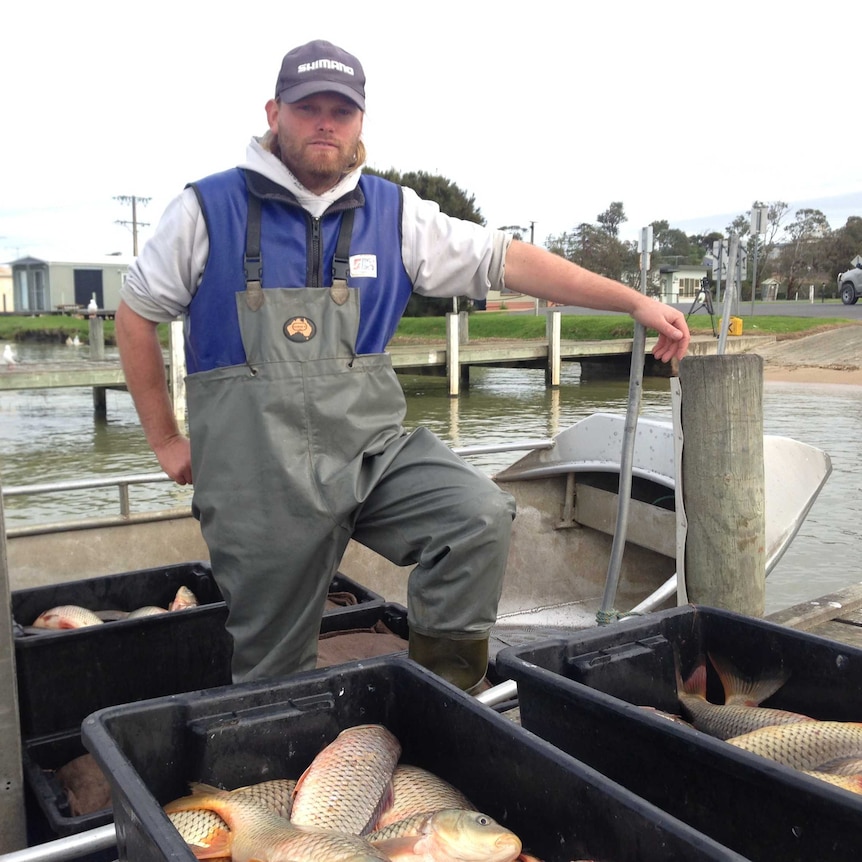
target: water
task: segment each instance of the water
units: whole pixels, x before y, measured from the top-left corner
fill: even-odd
[[[859,551],[862,534],[862,461],[859,457],[859,430],[862,426],[862,389],[852,386],[766,383],[764,389],[764,431],[792,437],[823,449],[832,457],[833,472],[794,541],[767,581],[767,611],[816,597],[862,580]],[[94,418],[90,388],[0,392],[0,439],[3,445],[0,478],[5,486],[160,471],[143,435],[127,392],[107,392],[107,418]],[[457,400],[447,397],[445,378],[401,377],[408,399],[407,427],[425,425],[454,447],[550,437],[572,423],[596,411],[626,412],[628,381],[580,383],[578,365],[565,365],[561,389],[547,391],[542,370],[473,369],[470,389]],[[6,527],[118,512],[117,492],[105,490],[28,498],[7,498],[5,506]],[[192,491],[167,483],[131,488],[133,511],[188,504]],[[668,381],[647,379],[643,387],[642,414],[669,416],[671,408]],[[17,348],[20,363],[59,360],[68,347],[24,344]],[[516,452],[471,458],[482,469],[492,473],[519,456]]]

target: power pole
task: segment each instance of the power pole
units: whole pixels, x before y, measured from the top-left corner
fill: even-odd
[[[152,198],[146,198],[134,196],[122,196],[115,196],[114,199],[124,204],[131,204],[132,210],[132,218],[131,222],[117,219],[115,223],[127,226],[131,225],[133,237],[133,256],[138,256],[138,226],[149,226],[149,223],[138,222],[137,217],[137,204],[147,205]]]

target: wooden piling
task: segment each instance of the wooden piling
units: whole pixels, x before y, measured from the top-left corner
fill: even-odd
[[[681,411],[680,416],[684,441],[681,466],[682,494],[688,526],[685,550],[685,583],[689,602],[762,617],[765,610],[765,489],[763,439],[763,359],[756,355],[688,356],[680,362]]]
[[[561,352],[561,312],[553,311],[546,316],[546,337],[548,344],[548,362],[545,372],[545,383],[551,388],[559,388],[561,379],[561,367],[562,363]]]
[[[457,397],[460,392],[461,375],[460,358],[460,318],[458,313],[449,313],[446,317],[446,357],[448,388],[448,396]]]
[[[169,330],[169,361],[168,365],[169,383],[169,389],[174,415],[181,428],[186,424],[187,403],[185,387],[186,366],[185,362],[183,320],[175,320],[170,323]]]
[[[89,318],[89,355],[91,360],[104,360],[105,354],[104,321],[99,315],[91,314]]]

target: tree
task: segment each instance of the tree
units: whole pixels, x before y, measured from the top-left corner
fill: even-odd
[[[815,283],[825,280],[824,269],[827,265],[829,247],[831,243],[831,230],[827,219],[821,210],[804,208],[796,211],[794,221],[788,225],[786,232],[790,240],[782,249],[779,260],[779,268],[787,280],[788,288],[787,292],[788,298],[795,296],[803,280]]]
[[[433,175],[423,171],[413,171],[402,174],[393,168],[383,172],[367,167],[362,172],[382,177],[395,183],[411,188],[423,199],[436,202],[444,214],[483,225],[487,223],[475,203],[475,196],[469,195],[450,180],[438,175]]]
[[[639,284],[639,267],[636,248],[636,243],[621,241],[604,229],[588,223],[582,223],[569,232],[548,238],[547,249],[585,268],[635,287]]]
[[[653,230],[653,252],[656,263],[681,264],[679,263],[700,264],[704,256],[704,251],[699,244],[681,230],[669,227],[668,220],[659,220],[651,223]]]
[[[444,214],[482,225],[486,223],[480,211],[475,204],[475,197],[464,191],[451,181],[439,175],[433,175],[423,171],[413,171],[402,174],[393,168],[382,172],[365,166],[363,173],[381,177],[414,190],[420,197],[437,203]],[[428,297],[413,293],[405,311],[405,316],[421,317],[430,316],[442,316],[453,310],[453,302],[450,298]],[[459,306],[468,302],[460,297]]]
[[[758,263],[757,279],[759,284],[763,269],[775,255],[778,234],[782,229],[781,224],[788,210],[788,205],[782,201],[777,201],[767,204],[756,200],[751,210],[737,216],[727,228],[727,233],[736,233],[741,242],[745,241],[748,260],[752,262],[752,280],[754,276],[753,263],[756,255]],[[759,236],[751,234],[751,217],[753,209],[767,206],[767,222],[763,234]],[[749,279],[749,298],[753,286]]]
[[[597,220],[603,230],[608,233],[611,237],[617,238],[619,234],[619,228],[621,224],[627,220],[622,202],[612,202],[608,209],[598,215]]]
[[[833,231],[827,254],[829,274],[834,278],[849,268],[853,259],[858,255],[862,255],[862,217],[856,216],[850,216],[843,227]]]

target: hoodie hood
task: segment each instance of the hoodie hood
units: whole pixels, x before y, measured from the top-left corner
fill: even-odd
[[[253,137],[247,148],[245,161],[239,167],[259,174],[281,186],[293,195],[304,209],[315,218],[321,217],[332,204],[357,187],[361,174],[361,166],[346,174],[335,187],[320,195],[315,194],[304,187],[286,166],[275,156],[261,145],[261,138]]]

